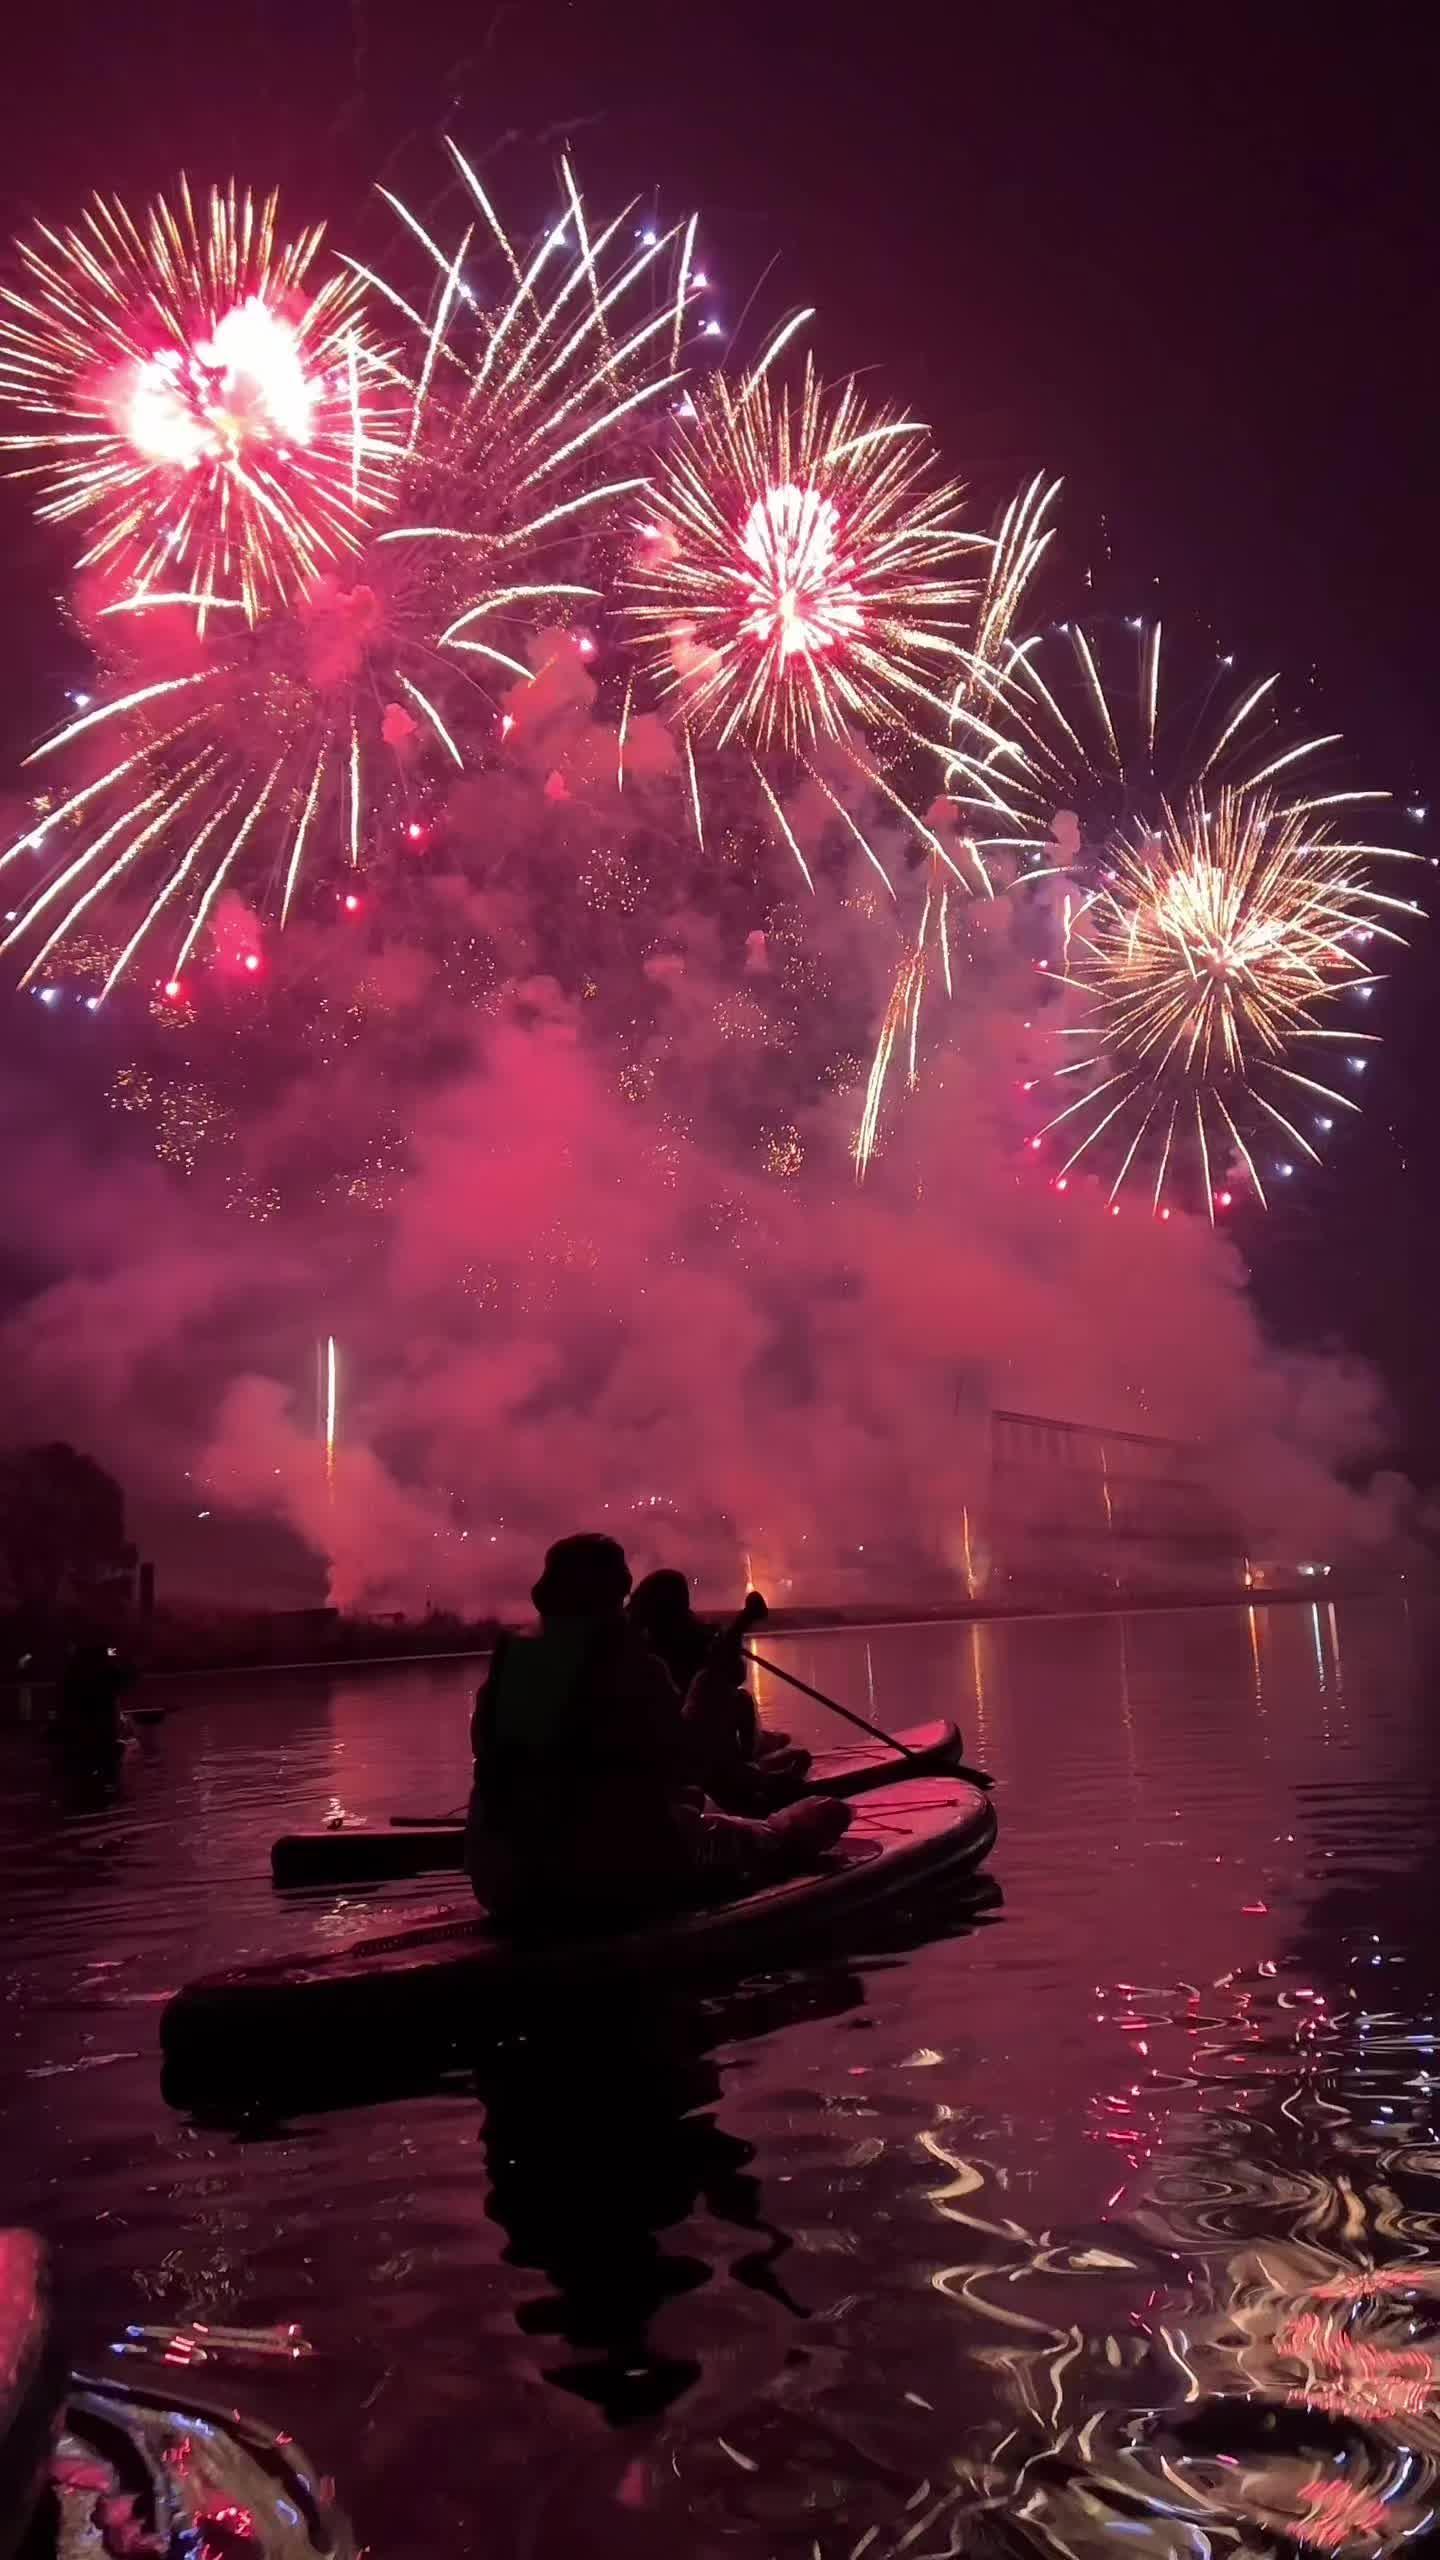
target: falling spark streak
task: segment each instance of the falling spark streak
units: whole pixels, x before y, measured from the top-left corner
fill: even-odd
[[[970,707],[970,698],[976,678],[996,665],[1008,641],[1014,618],[1056,530],[1048,519],[1062,486],[1058,479],[1047,483],[1043,474],[1036,475],[1006,510],[993,545],[992,563],[981,604],[967,676],[962,682],[953,709],[957,714]]]
[[[915,1089],[917,1078],[917,1063],[916,1050],[920,1005],[923,988],[923,976],[917,971],[913,977],[908,1027],[909,1033],[908,1080],[911,1091]],[[922,917],[922,938],[926,919]]]
[[[697,847],[702,853],[704,849],[704,838],[699,785],[693,745],[688,726],[681,729],[688,771],[690,797]]]
[[[317,759],[311,786],[297,826],[284,892],[280,917],[281,931],[285,929],[296,884],[300,874],[305,841],[319,796],[325,765],[323,752]]]
[[[252,622],[359,547],[368,518],[389,502],[399,450],[393,431],[392,362],[368,326],[366,288],[353,273],[310,279],[324,236],[318,227],[285,242],[277,233],[277,201],[211,189],[203,218],[183,180],[174,207],[160,197],[138,221],[119,201],[96,196],[71,227],[41,226],[18,247],[20,281],[0,289],[0,399],[17,430],[0,440],[39,485],[41,518],[76,524],[85,542],[78,565],[98,569],[138,601],[179,561],[190,571],[183,586],[202,632],[211,609],[240,606]]]
[[[627,681],[619,724],[617,752],[617,791],[624,791],[624,759],[633,699],[634,679],[632,675]]]
[[[1277,1067],[1275,1071],[1314,1095],[1358,1115],[1359,1105],[1337,1090],[1325,1086],[1293,1069]]]
[[[830,802],[857,843],[865,857],[878,874],[892,899],[896,898],[896,891],[878,856],[851,813],[813,765],[805,768],[824,796]]]
[[[10,948],[39,916],[131,825],[169,795],[162,784],[137,802],[130,805],[45,888],[41,890],[21,914],[0,947],[0,951]]]
[[[995,691],[1016,613],[1053,534],[1047,518],[1060,486],[1037,474],[1006,510],[990,548],[990,566],[975,616],[975,641],[950,704],[945,789],[954,793],[957,775],[976,781],[978,771],[971,750],[977,746],[992,758],[1006,751],[1007,741],[975,707]],[[975,891],[939,837],[882,778],[852,754],[852,760],[920,838],[930,856],[930,874],[916,947],[902,960],[874,1054],[854,1153],[858,1179],[864,1176],[874,1152],[888,1074],[901,1020],[910,1024],[910,1084],[917,1082],[919,1022],[929,971],[928,939],[934,919],[946,994],[953,998],[954,983],[950,942],[950,876],[963,891]],[[1009,802],[987,773],[979,773],[975,788],[956,794],[959,807],[987,806],[1008,821]],[[986,897],[995,896],[995,882],[974,833],[961,842]],[[953,745],[957,730],[965,744]]]
[[[103,721],[122,716],[144,706],[148,702],[210,679],[205,670],[193,674],[159,680],[85,713],[35,749],[25,760],[27,764],[33,764],[72,743],[74,739]]]
[[[1299,760],[1340,742],[1341,733],[1337,731],[1295,744],[1248,778],[1248,788],[1255,789],[1263,787],[1278,773]]]
[[[357,867],[359,862],[361,805],[360,756],[358,725],[352,718],[350,746],[349,781],[349,859],[352,867]]]
[[[189,930],[178,955],[175,972],[177,976],[183,971],[195,943],[208,920],[225,879],[267,804],[280,770],[277,763],[215,872],[203,895]]]
[[[473,235],[467,229],[456,251],[454,259],[446,271],[414,396],[409,434],[406,448],[407,454],[413,454],[419,433],[438,353],[454,302],[461,268]]]
[[[72,796],[46,815],[38,825],[19,837],[0,856],[0,870],[43,842],[51,827],[61,827],[67,817],[76,817],[80,809],[87,809],[91,801],[137,769],[135,765],[143,765],[143,749],[134,755],[128,755],[93,783],[86,783],[82,791],[72,791]]]
[[[1162,1151],[1152,1202],[1153,1209],[1159,1211],[1164,1182],[1171,1155],[1175,1124],[1179,1108],[1178,1101],[1172,1107],[1164,1147]]]
[[[534,680],[534,671],[522,662],[489,644],[477,641],[458,639],[449,644],[457,650],[483,657],[503,667],[521,681],[529,683]]]
[[[1259,683],[1239,705],[1200,770],[1199,778],[1202,782],[1216,767],[1229,745],[1251,713],[1273,690],[1279,679],[1277,674]]]
[[[434,706],[417,685],[401,672],[399,679],[401,686],[422,709],[445,748],[458,768],[464,770],[464,757]]]
[[[447,137],[445,147],[473,198],[483,213],[509,265],[517,286],[523,291],[521,272],[514,248],[489,199],[474,169],[451,139]],[[437,263],[444,263],[437,255]]]
[[[1132,1086],[1082,1140],[1062,1166],[1061,1171],[1067,1174],[1088,1150],[1090,1146],[1119,1115],[1131,1097]]]
[[[772,812],[777,825],[799,868],[809,890],[814,894],[814,881],[797,840],[784,814],[776,794],[757,763],[752,758],[752,767],[759,787]]]
[[[681,332],[692,263],[694,242],[698,217],[692,215],[686,227],[681,254],[674,308],[671,348],[671,366],[678,365]]]
[[[1112,756],[1119,763],[1119,748],[1108,704],[1090,648],[1083,632],[1077,629],[1074,636],[1094,702],[1102,721]]]
[[[738,405],[743,406],[765,379],[774,363],[787,344],[815,315],[815,307],[805,307],[794,314],[778,329],[742,385],[738,397]]]
[[[1215,1095],[1216,1106],[1225,1122],[1237,1151],[1246,1168],[1261,1206],[1268,1208],[1268,1201],[1257,1169],[1252,1156],[1230,1112],[1221,1096]]]
[[[1215,1220],[1215,1204],[1210,1160],[1201,1097],[1197,1092],[1193,1097],[1200,1154],[1203,1172],[1204,1195],[1209,1219],[1213,1227]]]
[[[64,916],[28,966],[20,975],[20,986],[27,986],[72,927],[73,922],[123,873],[164,828],[187,807],[200,789],[200,783],[192,783],[189,791],[182,791],[178,799],[169,799],[157,817],[141,830],[92,885],[83,891],[68,914]],[[26,924],[30,924],[37,909],[31,909],[26,916]]]
[[[648,484],[640,476],[585,490],[581,495],[559,504],[498,538],[493,548],[509,548],[578,514],[643,489]]]
[[[116,837],[148,814],[158,804],[165,805],[169,799],[168,783],[156,783],[156,787],[126,809],[92,842],[74,856],[74,861],[33,898],[0,944],[0,950],[8,950],[31,926],[72,884],[104,852],[108,852]],[[186,781],[198,769],[190,762],[179,775],[179,781]]]
[[[610,432],[637,408],[655,397],[657,392],[670,388],[682,377],[675,375],[661,378],[658,383],[643,385],[578,432],[548,456],[517,484],[522,490],[526,489],[583,450],[601,436]]]
[[[897,981],[890,998],[867,1082],[866,1097],[853,1149],[857,1181],[863,1179],[873,1157],[878,1138],[884,1095],[898,1030],[911,1002],[908,970]]]
[[[239,797],[238,791],[208,818],[160,890],[127,944],[123,947],[105,980],[100,993],[101,1003],[107,999],[140,948],[157,918],[182,886],[206,842],[231,813]]]
[[[852,753],[851,760],[869,783],[890,802],[934,858],[948,870],[962,887],[968,886],[959,867],[939,837],[877,770]],[[966,848],[974,860],[987,896],[993,897],[993,886],[976,849],[967,841]]]
[[[457,634],[485,615],[518,601],[543,597],[551,599],[561,596],[596,600],[601,592],[588,585],[552,583],[513,586],[496,591],[472,604],[438,636],[436,647],[443,647],[453,642]]]
[[[239,599],[220,597],[208,592],[191,590],[152,590],[118,599],[102,607],[98,618],[102,620],[169,607],[203,607],[207,613],[225,610],[244,610]]]
[[[621,270],[601,300],[597,311],[580,323],[523,385],[522,376],[531,356],[544,345],[547,331],[557,320],[574,287],[574,275],[539,320],[504,375],[501,388],[506,391],[524,386],[524,407],[533,407],[557,376],[565,372],[575,373],[580,350],[597,334],[606,352],[600,362],[559,400],[550,414],[556,425],[572,414],[589,388],[597,387],[622,371],[666,326],[667,314],[664,310],[640,325],[617,346],[611,349],[606,324],[608,313],[621,298],[631,293],[677,235],[673,229]],[[595,244],[596,252],[608,246],[619,225],[611,224]],[[670,373],[655,382],[653,388],[672,387],[679,376]]]
[[[604,334],[603,307],[600,296],[598,278],[590,243],[583,204],[568,157],[562,159],[561,168],[584,269],[589,282],[597,322]]]
[[[362,446],[362,418],[359,383],[359,366],[356,333],[352,327],[347,334],[346,353],[347,377],[351,417],[351,506],[358,514],[360,493],[360,461]]]
[[[1113,1090],[1115,1085],[1126,1080],[1126,1070],[1121,1070],[1089,1089],[1045,1123],[1039,1134],[1042,1138],[1064,1125],[1102,1093]],[[1079,1072],[1097,1061],[1085,1060],[1070,1072]]]
[[[528,269],[521,272],[516,262],[516,292],[491,337],[477,375],[477,389],[488,383],[500,350],[526,306],[535,307],[533,287],[543,267],[553,251],[557,249],[563,235],[563,225],[555,227],[545,236]]]
[[[1254,1094],[1253,1098],[1258,1108],[1276,1123],[1287,1137],[1318,1166],[1323,1160],[1318,1151],[1297,1127],[1271,1102],[1259,1094]]]
[[[1108,1195],[1108,1200],[1112,1204],[1116,1201],[1123,1186],[1124,1180],[1152,1118],[1156,1106],[1152,1104],[1141,1121]]]

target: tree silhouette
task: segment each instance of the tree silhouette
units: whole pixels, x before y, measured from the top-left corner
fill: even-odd
[[[0,1567],[21,1610],[48,1615],[61,1605],[91,1598],[102,1584],[133,1567],[136,1550],[126,1542],[124,1497],[121,1487],[96,1461],[63,1442],[0,1452]]]

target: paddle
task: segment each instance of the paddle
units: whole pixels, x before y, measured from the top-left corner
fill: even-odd
[[[739,1649],[741,1656],[772,1677],[784,1682],[878,1742],[884,1749],[912,1762],[919,1757],[895,1736],[787,1670],[762,1657],[741,1642]],[[741,1636],[768,1616],[768,1609],[761,1593],[750,1591],[728,1632]],[[389,1817],[392,1827],[409,1828],[446,1827],[458,1821],[457,1815],[436,1816],[393,1814]],[[990,1788],[994,1782],[990,1774],[957,1762],[953,1774],[984,1789]]]
[[[790,1672],[756,1654],[750,1647],[741,1646],[743,1655],[758,1668],[791,1686],[907,1760],[917,1757],[899,1739]],[[961,1764],[955,1764],[955,1774],[971,1783],[988,1789],[994,1782],[988,1774]]]

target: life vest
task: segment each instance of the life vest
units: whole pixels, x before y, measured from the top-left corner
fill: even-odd
[[[541,1758],[557,1758],[573,1750],[581,1739],[578,1709],[593,1638],[592,1628],[581,1622],[558,1622],[535,1635],[507,1637],[493,1669],[486,1731],[480,1738],[481,1755],[509,1768]]]

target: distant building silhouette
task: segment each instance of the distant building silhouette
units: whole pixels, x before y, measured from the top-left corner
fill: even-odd
[[[1173,1440],[1026,1413],[993,1410],[989,1418],[989,1485],[969,1524],[967,1579],[976,1599],[1077,1597],[1105,1592],[1218,1591],[1246,1586],[1244,1539],[1204,1475],[1199,1450]]]

